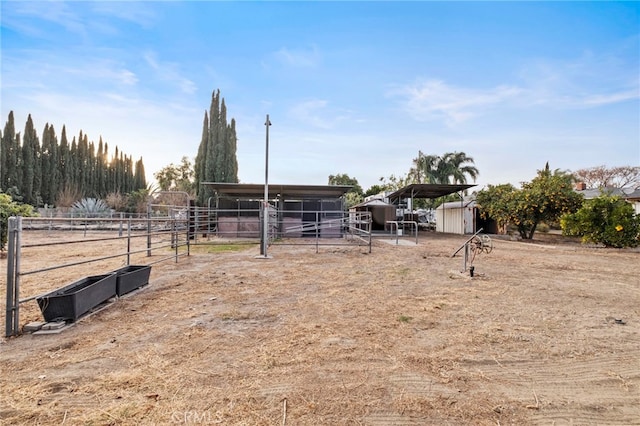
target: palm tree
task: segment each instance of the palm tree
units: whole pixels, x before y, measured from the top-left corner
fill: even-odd
[[[463,184],[467,184],[467,175],[472,178],[474,182],[475,182],[479,173],[478,169],[473,165],[464,165],[468,163],[474,164],[473,158],[468,156],[463,152],[455,152],[451,153],[447,153],[443,155],[441,162],[445,164],[444,170],[447,171],[441,175],[442,181],[441,183]]]
[[[416,183],[438,183],[438,177],[437,172],[438,164],[440,161],[440,157],[433,155],[424,155],[420,150],[417,158],[413,159],[413,166],[409,172],[409,178]]]
[[[413,166],[410,170],[409,175],[414,182],[418,183],[441,184],[454,184],[458,183],[463,184],[467,183],[467,175],[475,181],[479,173],[478,169],[474,166],[474,160],[463,152],[446,153],[442,156],[430,155],[425,155],[419,150],[418,158],[413,159]]]

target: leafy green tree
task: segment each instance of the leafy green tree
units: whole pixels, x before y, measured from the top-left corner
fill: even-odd
[[[8,218],[12,216],[20,216],[27,217],[36,215],[35,210],[32,205],[16,203],[10,195],[5,193],[0,193],[0,250],[4,252],[8,236]]]
[[[519,192],[512,184],[502,184],[496,186],[490,185],[476,194],[476,201],[479,207],[481,216],[485,219],[491,218],[496,221],[498,227],[504,231],[510,223],[516,219],[516,211],[518,203]]]
[[[160,190],[165,191],[180,191],[187,192],[190,196],[194,194],[194,170],[191,162],[187,156],[183,156],[180,165],[176,165],[172,163],[164,167],[153,175],[158,183]]]
[[[564,215],[561,219],[561,226],[564,235],[582,237],[583,242],[592,242],[615,248],[636,247],[640,244],[640,216],[636,215],[631,204],[618,197],[605,194],[599,197],[585,201],[582,207],[574,213]]]
[[[352,186],[352,189],[348,192],[352,192],[360,195],[364,194],[362,188],[358,182],[357,178],[352,178],[345,174],[339,174],[335,175],[330,175],[328,178],[328,185],[335,185]]]
[[[328,185],[336,185],[353,186],[345,195],[345,204],[347,208],[362,202],[363,198],[363,192],[362,188],[358,182],[356,178],[352,178],[345,174],[339,174],[335,175],[330,175],[328,178]]]
[[[382,185],[375,184],[370,187],[364,192],[363,197],[367,197],[372,195],[376,195],[381,193],[386,190]]]
[[[481,215],[485,218],[491,217],[497,221],[499,226],[514,225],[523,239],[532,239],[539,224],[543,222],[548,223],[557,221],[562,215],[574,212],[581,206],[583,198],[573,190],[572,176],[557,170],[551,173],[548,163],[543,170],[539,170],[537,175],[531,182],[522,184],[522,189],[518,190],[509,185],[501,185],[497,187],[491,187],[478,193],[476,198],[480,207]]]
[[[380,177],[379,180],[381,182],[380,186],[386,191],[395,191],[413,183],[417,183],[411,175],[399,176],[393,174],[388,177]]]

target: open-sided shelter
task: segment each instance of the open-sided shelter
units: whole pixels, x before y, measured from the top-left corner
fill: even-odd
[[[270,215],[274,215],[273,225],[278,236],[299,237],[316,234],[304,225],[315,223],[320,224],[343,217],[345,213],[344,196],[352,187],[343,185],[314,185],[268,184],[268,195],[270,207]],[[264,195],[265,186],[261,184],[252,184],[203,182],[202,185],[207,185],[215,194],[208,202],[209,211],[216,213],[217,235],[229,237],[260,237],[260,213]],[[322,237],[341,237],[340,228],[320,226]]]

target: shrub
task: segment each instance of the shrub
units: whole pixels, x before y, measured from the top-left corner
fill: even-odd
[[[73,204],[72,209],[74,215],[85,217],[102,217],[110,215],[111,210],[107,203],[100,199],[90,198],[83,198]]]
[[[4,251],[8,236],[8,218],[12,216],[35,216],[36,214],[33,206],[26,204],[20,204],[13,200],[9,194],[4,193],[0,193],[0,250]]]
[[[583,242],[590,242],[602,244],[608,247],[622,248],[627,247],[635,247],[640,245],[640,216],[636,215],[631,204],[618,197],[607,195],[603,195],[594,199],[586,200],[582,208],[572,214],[564,215],[561,220],[563,235],[582,237]]]

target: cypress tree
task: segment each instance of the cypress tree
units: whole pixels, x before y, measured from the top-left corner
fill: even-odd
[[[0,188],[5,191],[12,186],[15,186],[17,178],[17,147],[14,117],[13,111],[10,111],[7,121],[5,125],[1,140],[0,155]]]
[[[144,167],[142,157],[136,162],[135,167],[134,187],[133,190],[135,191],[147,188],[146,187],[146,180]]]
[[[46,181],[48,185],[49,199],[45,203],[54,204],[59,190],[58,186],[60,177],[59,167],[59,150],[57,138],[55,132],[54,125],[49,125],[49,148],[48,153],[49,171],[50,169],[49,175],[44,175],[43,182]]]
[[[69,152],[70,156],[69,181],[69,189],[75,190],[79,190],[79,184],[77,175],[77,171],[79,167],[78,162],[78,148],[75,136],[71,143]]]
[[[199,205],[204,205],[206,201],[212,194],[209,188],[201,186],[201,182],[237,182],[237,161],[236,157],[237,139],[235,132],[235,120],[232,119],[231,127],[227,122],[227,110],[225,101],[220,96],[220,90],[213,91],[209,115],[205,114],[202,137],[195,163],[195,182]]]
[[[22,193],[24,202],[33,205],[36,200],[36,196],[34,192],[34,184],[36,161],[36,146],[37,136],[30,113],[29,113],[25,128],[22,149]]]
[[[61,191],[72,189],[72,171],[73,163],[66,133],[66,126],[63,125],[61,133],[61,137],[59,150],[60,168],[60,174],[59,191],[54,195],[57,197]]]
[[[210,109],[209,138],[205,162],[205,171],[204,178],[208,181],[218,182],[216,174],[216,156],[219,151],[218,144],[218,133],[220,113],[219,95],[219,91],[214,92]]]
[[[43,177],[41,184],[40,194],[42,198],[42,202],[45,204],[50,204],[50,179],[51,171],[53,170],[49,155],[51,143],[50,138],[49,124],[46,122],[43,132],[42,137],[41,154],[40,158],[41,164],[41,173]]]
[[[88,157],[87,166],[86,185],[89,196],[95,198],[99,198],[99,195],[96,184],[96,163],[95,144],[91,141],[88,146]]]
[[[227,166],[229,169],[229,174],[230,178],[229,182],[238,183],[238,164],[236,155],[237,149],[237,144],[236,125],[235,120],[232,117],[228,132],[228,140],[229,146],[227,150],[228,155],[227,162]]]
[[[203,188],[200,188],[200,182],[206,181],[204,175],[206,155],[208,148],[209,120],[207,111],[205,109],[203,124],[203,128],[201,140],[195,161],[194,168],[195,182],[196,192],[198,195],[198,203],[203,206],[208,196],[204,194],[208,191]]]

